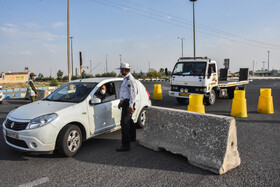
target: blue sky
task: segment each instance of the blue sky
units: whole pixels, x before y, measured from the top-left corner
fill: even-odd
[[[192,19],[192,3],[186,0],[70,0],[70,35],[74,37],[73,42],[74,69],[79,67],[79,51],[82,51],[84,65],[90,66],[90,60],[92,64],[93,74],[104,73],[106,57],[108,62],[108,71],[113,71],[120,63],[120,53],[122,56],[122,62],[130,63],[133,70],[146,72],[150,66],[155,69],[164,68],[172,69],[177,60],[181,55],[181,41],[176,37],[184,37],[184,56],[193,56]],[[230,58],[230,71],[236,71],[240,68],[249,67],[251,70],[255,59],[255,70],[263,67],[263,61],[268,61],[268,51],[270,51],[270,69],[280,69],[280,20],[280,0],[199,0],[195,3],[196,25],[196,56],[207,56],[217,61],[220,68],[225,58]],[[5,72],[9,71],[16,72],[24,71],[24,67],[29,67],[30,72],[41,73],[45,76],[56,76],[56,72],[60,69],[67,75],[67,24],[67,0],[0,0],[0,71]]]

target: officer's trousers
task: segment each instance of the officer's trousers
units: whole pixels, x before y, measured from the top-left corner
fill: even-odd
[[[121,124],[122,140],[122,145],[125,147],[130,147],[130,141],[135,141],[136,137],[136,128],[134,123],[132,119],[131,120],[131,115],[129,109],[129,100],[124,100],[122,104]]]
[[[30,96],[31,102],[35,102],[37,99],[37,97],[35,96]]]

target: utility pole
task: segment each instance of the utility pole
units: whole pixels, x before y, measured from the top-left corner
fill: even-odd
[[[66,1],[68,2],[67,5],[67,59],[68,63],[67,61],[68,65],[68,82],[72,81],[71,80],[71,75],[70,60],[70,22],[69,24],[70,20],[70,0]]]
[[[196,57],[196,53],[195,38],[195,11],[194,2],[198,1],[196,0],[191,0],[189,1],[193,2],[193,35],[194,49],[194,57]]]
[[[269,70],[269,55],[270,51],[268,51],[268,72]]]
[[[182,56],[183,58],[183,41],[185,38],[178,37],[178,39],[181,39],[181,44]]]
[[[79,54],[80,58],[80,78],[82,81],[82,54],[80,50]]]
[[[263,71],[265,71],[265,63],[267,62],[263,61],[262,64],[263,62]]]
[[[253,76],[254,78],[255,66],[255,60],[253,60]]]
[[[150,72],[151,71],[150,66],[150,60],[149,63],[149,68],[148,72]]]
[[[73,62],[73,48],[72,41],[73,37],[70,37],[71,41],[71,56],[72,70],[72,76],[74,76]]]

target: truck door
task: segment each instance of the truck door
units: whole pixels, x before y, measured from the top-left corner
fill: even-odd
[[[209,64],[208,69],[208,77],[207,77],[209,82],[208,86],[209,85],[213,86],[217,84],[217,73],[216,64],[212,63],[213,64]]]

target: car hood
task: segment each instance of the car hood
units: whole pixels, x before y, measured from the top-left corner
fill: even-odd
[[[40,116],[48,114],[57,112],[61,110],[72,106],[78,104],[76,103],[57,102],[47,101],[39,101],[25,105],[22,106],[16,109],[9,114],[9,117],[11,117],[15,119],[26,120],[30,120]]]

